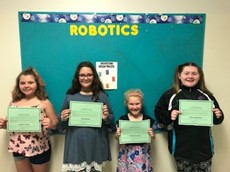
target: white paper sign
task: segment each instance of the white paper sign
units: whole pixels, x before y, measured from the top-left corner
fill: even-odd
[[[110,90],[108,89],[117,89],[117,70],[118,66],[117,62],[96,62],[96,69],[100,78],[100,79],[103,84],[104,89]]]

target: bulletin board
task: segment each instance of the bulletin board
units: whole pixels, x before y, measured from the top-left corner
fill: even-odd
[[[127,89],[134,88],[140,88],[144,94],[144,112],[154,118],[154,107],[162,93],[171,86],[174,71],[177,65],[189,61],[195,62],[202,67],[203,57],[205,22],[205,14],[147,14],[137,13],[133,14],[121,13],[108,13],[46,12],[28,12],[18,11],[22,69],[32,66],[36,68],[43,78],[45,82],[49,97],[53,104],[57,114],[59,114],[67,89],[71,86],[71,82],[77,65],[82,61],[91,61],[94,65],[98,62],[117,62],[118,71],[117,76],[117,89],[106,90],[112,106],[115,117],[115,121],[122,115],[126,114],[126,109],[124,105],[124,93]]]

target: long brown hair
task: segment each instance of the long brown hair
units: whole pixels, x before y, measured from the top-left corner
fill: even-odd
[[[174,74],[174,78],[172,87],[174,92],[177,93],[179,92],[181,84],[181,81],[178,76],[182,73],[183,69],[187,66],[192,66],[197,68],[200,78],[197,84],[196,83],[196,87],[205,93],[209,95],[213,95],[212,94],[208,89],[206,86],[204,76],[203,70],[195,63],[191,62],[187,62],[183,64],[177,66]]]
[[[83,67],[87,67],[91,69],[93,73],[93,78],[94,76],[93,82],[91,86],[91,89],[93,93],[93,99],[94,101],[98,100],[99,92],[101,91],[105,93],[102,82],[101,82],[97,72],[94,66],[91,62],[87,61],[82,61],[77,67],[74,76],[72,80],[72,84],[70,88],[67,90],[66,94],[74,94],[81,91],[81,87],[82,87],[79,81],[79,73],[81,68]]]

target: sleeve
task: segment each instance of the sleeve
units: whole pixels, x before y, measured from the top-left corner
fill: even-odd
[[[168,110],[169,101],[172,94],[170,94],[170,91],[166,91],[166,92],[162,94],[162,95],[158,101],[155,107],[154,112],[156,118],[159,126],[161,128],[169,129],[172,124],[172,121],[170,116],[171,112],[171,110]]]
[[[107,121],[103,121],[104,124],[110,126],[115,125],[113,124],[114,120],[114,116],[110,102],[108,97],[105,93],[101,93],[101,97],[100,95],[101,98],[100,98],[103,103],[107,105],[109,114],[108,116],[108,120]]]
[[[60,113],[59,117],[60,116],[61,118],[61,111],[65,109],[69,109],[69,100],[67,95],[66,95],[64,100],[63,103]],[[66,121],[59,120],[61,121],[60,124],[61,130],[64,130],[68,128],[68,120]]]
[[[118,118],[120,119],[117,119],[116,123],[115,121],[116,128],[119,127],[119,120],[122,118]]]
[[[151,120],[150,121],[150,127],[153,127],[153,125],[155,122],[155,120],[151,117],[148,115],[144,115],[144,120],[147,119]]]
[[[210,96],[210,97],[212,100],[214,104],[214,108],[219,108],[221,110],[222,114],[223,115],[219,118],[216,117],[215,113],[213,113],[213,124],[217,125],[222,123],[224,119],[224,114],[217,101],[215,97],[214,96]]]
[[[153,125],[155,122],[155,120],[154,119],[150,117],[150,126],[153,127]]]
[[[121,116],[120,116],[118,120],[116,121],[116,125],[119,126],[119,120],[129,120],[128,116],[129,115],[125,114]]]

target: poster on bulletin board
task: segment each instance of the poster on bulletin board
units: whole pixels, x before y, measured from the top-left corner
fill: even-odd
[[[98,72],[104,72],[100,64],[115,64],[114,70],[116,78],[111,77],[114,82],[108,80],[105,76],[102,78],[104,87],[108,87],[106,91],[109,97],[115,117],[115,121],[122,115],[126,114],[126,108],[124,105],[124,92],[131,88],[140,88],[144,94],[144,106],[143,111],[154,118],[154,107],[162,93],[171,86],[174,72],[176,66],[188,61],[194,62],[202,67],[203,59],[204,36],[205,28],[205,14],[157,14],[151,13],[147,14],[139,13],[89,13],[67,12],[32,12],[18,11],[22,69],[32,66],[36,68],[43,78],[45,82],[49,97],[53,104],[57,114],[60,115],[60,111],[67,89],[71,86],[71,82],[77,65],[82,61],[91,61],[97,68]]]
[[[117,89],[117,62],[96,62],[96,69],[101,81],[103,85],[103,87],[106,91],[107,90]]]

